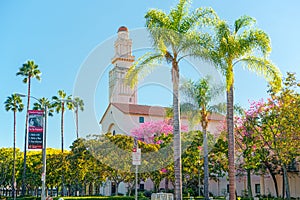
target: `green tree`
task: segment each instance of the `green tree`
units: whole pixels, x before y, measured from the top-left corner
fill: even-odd
[[[21,97],[15,94],[13,94],[9,97],[7,97],[7,99],[4,104],[5,104],[5,110],[8,111],[12,111],[13,113],[13,160],[12,185],[12,196],[15,200],[15,193],[16,189],[15,187],[16,183],[15,178],[15,171],[16,163],[15,165],[16,159],[16,114],[17,112],[21,112],[24,108]]]
[[[57,113],[61,113],[61,143],[62,161],[62,166],[64,167],[64,159],[65,161],[64,154],[64,115],[65,109],[72,110],[74,107],[71,97],[71,95],[67,96],[67,95],[63,90],[59,90],[58,92],[58,96],[53,96],[52,99],[54,103],[53,102],[53,107]],[[62,170],[62,188],[61,195],[64,196],[64,168]]]
[[[22,196],[24,196],[26,191],[26,159],[27,147],[27,143],[28,131],[27,133],[28,125],[28,112],[30,104],[31,86],[31,79],[33,78],[37,78],[35,79],[40,80],[41,78],[41,73],[39,69],[38,70],[38,65],[35,64],[34,61],[30,60],[25,63],[20,67],[18,72],[15,74],[18,76],[24,76],[23,83],[27,84],[27,107],[26,111],[25,130],[24,149],[24,160],[23,167],[22,186]]]
[[[74,104],[75,109],[76,125],[76,135],[78,140],[79,136],[79,115],[78,117],[79,113],[78,115],[79,108],[81,111],[84,111],[84,104],[83,100],[78,97],[75,97],[73,102]]]
[[[214,49],[211,51],[213,60],[218,68],[219,68],[226,78],[227,94],[227,121],[228,141],[229,147],[228,152],[229,156],[229,188],[230,200],[235,200],[235,179],[234,136],[233,128],[234,129],[233,113],[234,97],[233,93],[234,83],[234,67],[239,65],[240,63],[244,64],[246,68],[263,76],[278,89],[281,85],[281,75],[279,69],[267,58],[271,50],[271,42],[269,36],[263,31],[254,27],[255,21],[254,19],[248,16],[242,16],[234,22],[233,29],[228,25],[226,21],[220,20],[215,28],[215,34],[216,32]]]
[[[47,148],[46,152],[47,154],[47,173],[46,178],[47,176],[46,183],[47,187],[52,189],[54,188],[58,188],[61,183],[62,166],[61,157],[61,150],[55,149]],[[51,190],[50,196],[53,196],[52,191],[54,190]]]
[[[287,199],[290,199],[290,194],[287,170],[288,172],[288,167],[300,154],[300,146],[298,140],[300,136],[300,127],[299,123],[300,111],[299,107],[300,103],[300,96],[297,91],[300,87],[300,83],[296,79],[295,75],[289,72],[283,82],[283,87],[278,93],[271,87],[270,92],[272,98],[268,99],[268,102],[255,102],[253,106],[247,112],[247,121],[251,126],[251,130],[259,138],[256,143],[259,149],[264,149],[266,153],[265,154],[262,161],[264,161],[268,166],[271,161],[275,165],[277,165],[276,168],[280,167],[283,175],[283,193]],[[266,166],[272,174],[270,167]],[[276,188],[277,196],[278,192]]]
[[[190,80],[184,83],[181,89],[184,95],[188,97],[190,105],[192,106],[191,111],[197,111],[193,115],[198,117],[202,128],[203,133],[204,167],[204,196],[206,200],[210,199],[209,198],[209,190],[208,192],[209,182],[208,150],[207,133],[207,129],[209,121],[208,116],[214,111],[217,106],[211,105],[217,96],[221,94],[222,88],[213,87],[209,85],[209,77],[204,77],[206,78],[201,79],[197,82],[193,82]]]
[[[215,17],[214,13],[212,9],[198,9],[191,13],[189,11],[189,6],[190,4],[188,0],[180,0],[176,7],[171,9],[171,10],[168,14],[158,9],[151,9],[145,14],[147,28],[153,41],[155,52],[147,53],[134,63],[127,74],[127,78],[133,85],[137,83],[139,72],[144,72],[153,66],[159,66],[156,64],[165,61],[171,64],[171,71],[173,90],[173,98],[174,118],[173,122],[174,130],[174,151],[175,183],[175,199],[182,199],[181,147],[180,124],[179,80],[179,64],[181,60],[188,56],[208,59],[209,55],[206,46],[208,46],[210,39],[209,35],[195,31],[195,27],[200,24],[207,24],[214,21]]]
[[[28,154],[27,164],[28,166],[26,173],[26,176],[29,184],[27,185],[27,189],[30,191],[34,191],[35,189],[36,193],[41,184],[42,165],[42,156],[41,152],[37,151],[29,151]]]

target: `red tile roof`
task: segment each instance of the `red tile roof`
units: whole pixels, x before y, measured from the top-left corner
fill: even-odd
[[[155,116],[162,117],[166,117],[166,107],[156,106],[141,105],[135,104],[115,103],[111,103],[107,108],[100,121],[100,125],[110,106],[114,106],[115,107],[119,110],[125,114],[138,115]],[[209,115],[208,118],[211,121],[222,121],[226,119],[227,118],[223,115],[217,113],[213,113]],[[187,116],[181,115],[182,120],[187,118]]]
[[[160,106],[152,106],[133,104],[132,104],[114,103],[112,103],[112,105],[119,109],[122,112],[126,114],[146,115],[153,116],[159,116],[164,117],[166,114],[165,108]]]

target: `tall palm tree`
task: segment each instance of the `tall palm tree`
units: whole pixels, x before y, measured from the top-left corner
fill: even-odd
[[[52,99],[54,103],[53,102],[53,107],[57,113],[61,113],[61,143],[62,161],[62,188],[61,195],[64,196],[64,116],[65,108],[69,109],[67,110],[72,110],[74,106],[71,97],[71,95],[67,96],[67,95],[63,90],[59,90],[58,92],[58,96],[53,96]]]
[[[25,130],[24,149],[24,160],[23,165],[22,184],[22,196],[24,196],[26,191],[26,160],[27,148],[27,144],[28,130],[27,132],[28,126],[28,112],[30,104],[31,84],[31,79],[34,78],[35,78],[40,81],[41,79],[41,73],[39,69],[38,70],[38,65],[35,64],[34,61],[30,60],[25,63],[20,67],[18,72],[15,74],[18,76],[24,76],[23,83],[27,84],[27,107],[26,111]]]
[[[226,78],[226,84],[227,90],[226,94],[227,98],[227,126],[229,149],[228,148],[229,166],[229,192],[230,200],[235,200],[235,167],[234,148],[233,116],[234,94],[233,96],[234,88],[234,67],[244,63],[245,68],[264,76],[265,79],[278,88],[281,86],[281,74],[279,70],[270,60],[268,56],[271,51],[271,42],[269,36],[263,31],[255,27],[255,19],[248,16],[242,16],[234,22],[234,26],[232,28],[224,21],[220,20],[215,28],[216,37],[215,40],[214,50],[212,50],[212,57],[217,67],[219,68]]]
[[[41,98],[37,100],[40,102],[35,102],[33,106],[33,110],[44,110],[45,108],[46,105],[48,109],[48,116],[53,116],[54,109],[53,108],[53,104],[50,103],[50,100],[44,97]]]
[[[73,101],[75,109],[76,123],[76,135],[78,140],[79,136],[79,131],[78,133],[79,128],[78,117],[79,119],[78,112],[79,108],[82,112],[84,109],[84,104],[83,100],[78,97],[75,97]]]
[[[173,121],[174,139],[174,159],[175,181],[175,199],[182,199],[181,147],[180,123],[179,85],[179,64],[181,60],[188,56],[195,57],[199,57],[203,59],[208,59],[209,55],[206,47],[210,40],[210,36],[207,34],[202,34],[196,30],[197,25],[208,24],[214,22],[215,18],[214,11],[211,9],[198,9],[191,13],[189,11],[190,0],[180,0],[176,7],[171,9],[170,13],[166,13],[160,10],[155,9],[151,9],[145,14],[147,28],[153,41],[154,52],[147,53],[134,63],[128,72],[127,77],[128,81],[131,82],[132,86],[137,83],[138,75],[142,72],[149,71],[149,67],[155,66],[164,61],[171,64],[171,70],[173,93],[173,99],[174,117]]]
[[[209,78],[205,77],[196,82],[190,81],[192,80],[187,81],[182,85],[181,90],[183,94],[188,98],[187,102],[190,108],[187,108],[189,112],[197,118],[199,118],[201,125],[203,133],[203,139],[204,161],[204,196],[206,200],[209,200],[209,190],[208,192],[209,182],[208,150],[207,133],[207,129],[209,121],[208,120],[208,115],[219,110],[215,109],[218,108],[220,104],[212,105],[213,101],[221,94],[224,92],[223,87],[214,87],[209,84]]]
[[[6,111],[13,111],[13,120],[14,118],[13,127],[13,170],[12,175],[13,173],[12,180],[12,195],[13,199],[16,199],[16,195],[15,190],[16,192],[15,183],[15,169],[16,151],[16,114],[17,112],[21,112],[24,108],[21,97],[15,94],[13,94],[9,97],[6,98],[8,99],[4,102]]]

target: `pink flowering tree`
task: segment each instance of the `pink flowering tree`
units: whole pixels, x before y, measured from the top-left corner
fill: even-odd
[[[170,120],[162,120],[160,121],[150,121],[143,123],[138,127],[131,130],[131,133],[133,137],[137,137],[139,140],[149,144],[159,144],[163,143],[163,141],[161,136],[166,136],[164,137],[169,138],[168,136],[173,133],[173,126]],[[180,130],[184,132],[188,130],[187,126],[182,125]]]
[[[273,180],[277,197],[278,195],[278,189],[275,175],[279,173],[283,174],[283,187],[284,195],[289,199],[290,195],[287,172],[288,167],[300,156],[300,146],[299,142],[300,134],[300,127],[299,123],[300,113],[300,97],[299,93],[300,85],[299,81],[297,82],[294,74],[288,73],[286,78],[282,81],[284,86],[279,92],[275,92],[271,87],[270,90],[271,97],[265,102],[262,100],[255,102],[251,102],[250,107],[245,113],[244,117],[240,119],[236,119],[236,141],[243,153],[243,158],[248,169],[252,169],[260,165],[268,169]]]
[[[250,113],[257,113],[253,110],[255,110],[263,104],[263,100],[251,103],[250,109],[245,112],[244,116],[238,116],[234,118],[235,130],[234,128],[235,134],[235,139],[236,149],[235,149],[238,161],[236,166],[238,167],[237,171],[243,175],[246,170],[247,177],[247,184],[248,198],[253,198],[251,184],[251,171],[256,171],[260,169],[261,164],[260,160],[261,150],[263,149],[256,149],[259,141],[259,136],[253,132],[251,124],[251,119],[249,116]]]

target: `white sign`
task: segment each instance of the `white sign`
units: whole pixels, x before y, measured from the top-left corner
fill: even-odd
[[[142,149],[138,148],[137,147],[136,152],[132,152],[132,164],[135,165],[141,165],[141,150]]]

